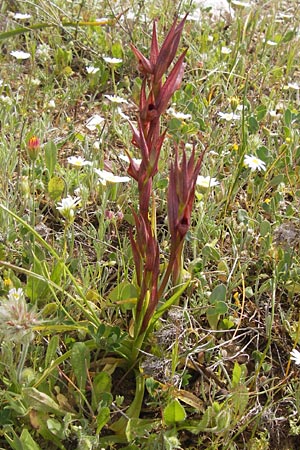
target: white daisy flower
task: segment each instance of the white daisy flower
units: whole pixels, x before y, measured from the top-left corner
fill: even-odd
[[[14,19],[21,20],[25,20],[31,18],[31,15],[29,14],[15,13],[13,16]]]
[[[173,107],[170,107],[167,111],[168,114],[175,118],[179,120],[191,120],[192,117],[191,114],[185,114],[181,112],[176,111]]]
[[[296,90],[299,90],[300,88],[299,84],[295,82],[293,83],[288,83],[288,88]]]
[[[71,156],[67,158],[68,163],[76,167],[76,168],[80,168],[86,166],[91,166],[93,162],[85,160],[83,157],[79,156]]]
[[[240,119],[240,117],[239,115],[232,112],[228,113],[218,112],[218,116],[222,119],[227,121],[231,121]]]
[[[214,178],[209,176],[205,176],[199,175],[197,178],[196,185],[201,187],[202,188],[206,189],[219,185],[219,182]]]
[[[98,114],[94,114],[91,118],[88,119],[86,123],[86,127],[91,131],[93,131],[97,129],[97,125],[98,127],[105,119],[99,115]]]
[[[15,51],[11,51],[10,54],[12,56],[19,60],[22,60],[29,59],[31,55],[29,55],[31,54],[23,51],[19,51],[17,50]]]
[[[0,103],[3,103],[10,106],[11,104],[12,106],[13,102],[11,98],[9,96],[1,95],[0,98]]]
[[[48,108],[55,108],[56,106],[54,99],[50,99],[52,100],[49,100],[48,105],[47,103]]]
[[[13,301],[19,301],[17,300],[23,299],[24,295],[22,288],[17,288],[19,289],[13,288],[9,290],[8,296],[8,300]]]
[[[290,359],[294,361],[296,365],[300,365],[300,352],[298,350],[294,349],[290,352]]]
[[[252,171],[258,170],[258,171],[262,170],[264,171],[266,170],[266,166],[265,162],[258,158],[254,155],[245,155],[244,161],[244,165]]]
[[[231,4],[233,5],[243,7],[247,7],[245,8],[252,6],[251,3],[247,2],[240,1],[236,0],[231,0]]]
[[[99,176],[99,181],[104,185],[106,185],[107,182],[114,183],[126,182],[130,181],[130,178],[126,176],[117,176],[105,170],[95,169],[94,168],[95,173]]]
[[[224,46],[221,48],[221,53],[225,55],[229,54],[233,51],[229,48]]]
[[[86,66],[86,70],[88,74],[92,74],[93,75],[97,73],[100,69],[96,67],[92,66]]]
[[[122,63],[123,61],[122,59],[110,57],[103,57],[104,61],[109,64],[113,65]]]
[[[79,203],[80,203],[81,199],[80,197],[73,197],[69,195],[67,197],[62,199],[57,205],[57,208],[60,212],[63,217],[68,221],[72,221],[74,218],[74,212]]]
[[[122,97],[115,95],[105,95],[103,96],[107,98],[107,99],[113,103],[119,104],[124,103],[128,104],[128,101]]]

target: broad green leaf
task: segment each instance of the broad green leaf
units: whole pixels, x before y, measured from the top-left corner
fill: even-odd
[[[122,43],[119,41],[115,41],[111,46],[111,52],[113,57],[119,59],[123,59],[123,50]],[[116,65],[118,66],[117,67],[122,64],[120,63]]]
[[[289,30],[289,32],[288,30],[284,36],[283,35],[282,42],[286,43],[291,41],[296,35],[296,34],[295,30]]]
[[[22,445],[22,450],[40,450],[40,449],[39,445],[34,441],[27,428],[23,429],[20,437],[20,441]]]
[[[48,170],[50,178],[52,177],[57,163],[57,147],[53,141],[49,141],[45,146],[45,159],[46,167]]]
[[[136,439],[141,438],[148,434],[155,427],[159,424],[157,420],[149,419],[145,419],[133,418],[128,421],[126,428],[126,436],[128,440],[128,442],[132,442]]]
[[[59,347],[59,337],[56,335],[54,335],[50,340],[47,347],[47,350],[45,358],[45,367],[49,367],[51,365],[52,361],[56,359],[58,347]]]
[[[63,179],[59,177],[56,176],[51,178],[48,184],[48,193],[50,198],[55,201],[56,200],[60,199],[63,193],[65,188],[65,184]]]
[[[107,424],[110,418],[110,409],[107,407],[102,407],[99,412],[96,419],[97,425],[97,429],[96,434],[99,434],[104,426]]]
[[[224,284],[220,284],[214,288],[209,298],[209,302],[210,304],[214,304],[216,302],[221,301],[225,302],[226,300],[226,287]]]
[[[138,293],[136,287],[131,283],[127,282],[123,282],[119,284],[109,293],[109,299],[113,302],[115,302],[121,305],[126,309],[132,309],[134,304],[136,304],[137,300]]]
[[[248,119],[248,124],[250,133],[255,134],[259,129],[259,125],[255,117],[254,116],[250,116]]]
[[[222,301],[221,301],[214,303],[215,312],[220,315],[225,314],[227,313],[228,309],[228,307],[226,303]]]
[[[221,256],[217,249],[212,245],[211,244],[207,244],[203,247],[202,251],[202,255],[214,261],[219,261],[221,258]]]
[[[289,127],[291,125],[292,121],[292,113],[290,109],[287,109],[284,114],[284,121],[286,126]]]
[[[211,329],[215,330],[218,328],[218,324],[220,319],[220,315],[215,313],[215,311],[213,307],[210,307],[207,311],[206,313],[207,319],[209,323]]]
[[[263,237],[267,236],[270,232],[271,234],[271,225],[269,221],[265,220],[261,222],[260,227],[260,235]]]
[[[169,425],[173,425],[186,419],[186,413],[184,408],[177,399],[173,399],[165,408],[163,412],[163,416],[166,424]]]
[[[267,107],[264,105],[263,104],[259,105],[256,109],[256,113],[257,121],[261,121],[266,115],[267,111]]]
[[[38,279],[34,275],[28,277],[26,288],[26,294],[30,299],[34,303],[38,302],[40,304],[45,304],[46,298],[51,292],[48,285],[47,281],[42,281],[44,280]],[[35,256],[32,272],[39,275],[44,276],[45,272],[47,273],[48,269],[46,261],[39,261]]]
[[[49,431],[60,439],[63,439],[64,437],[64,433],[63,426],[58,420],[53,418],[48,418],[46,424],[47,422],[47,427]]]
[[[240,383],[241,379],[242,370],[240,365],[236,362],[235,361],[232,376],[232,386],[234,387],[238,385]]]
[[[92,402],[92,407],[96,410],[99,404],[99,403],[102,399],[102,398],[101,394],[106,393],[110,393],[112,384],[111,377],[108,372],[99,372],[95,377],[93,381]]]
[[[246,409],[249,399],[249,394],[247,388],[242,384],[240,384],[236,386],[232,392],[231,397],[232,404],[236,414],[240,417],[241,417]]]
[[[163,313],[171,307],[180,297],[185,290],[186,290],[190,283],[190,279],[186,282],[182,286],[175,290],[175,292],[169,299],[164,302],[160,308],[158,308],[151,321],[151,326],[153,326],[156,321],[161,317]]]
[[[59,415],[64,415],[65,413],[57,403],[48,395],[44,393],[37,390],[36,388],[31,387],[29,388],[23,388],[22,393],[26,402],[27,402],[30,407],[38,411],[49,412],[53,412]]]
[[[89,369],[90,363],[90,351],[86,345],[82,342],[76,342],[73,346],[71,350],[71,355],[70,360],[77,382],[78,386],[81,391],[85,392],[87,379],[87,373]]]

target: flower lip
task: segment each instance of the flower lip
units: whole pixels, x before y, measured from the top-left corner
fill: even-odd
[[[244,165],[252,171],[258,170],[259,171],[263,170],[264,172],[266,169],[266,163],[254,155],[245,155],[244,161]]]

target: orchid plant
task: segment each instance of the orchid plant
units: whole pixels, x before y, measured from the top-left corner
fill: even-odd
[[[130,122],[133,135],[132,143],[140,152],[141,162],[137,163],[128,153],[129,162],[128,174],[138,183],[139,199],[139,210],[133,212],[135,223],[135,236],[131,231],[130,237],[136,272],[136,280],[139,290],[135,315],[134,337],[143,336],[148,329],[159,302],[163,296],[171,276],[175,286],[181,282],[182,253],[184,245],[184,241],[190,225],[196,182],[201,166],[204,152],[196,158],[194,147],[189,159],[183,146],[174,148],[174,158],[170,168],[168,192],[168,217],[171,246],[168,264],[165,270],[161,271],[159,248],[155,226],[156,222],[156,217],[153,187],[153,180],[158,170],[158,164],[163,143],[166,137],[166,130],[162,131],[161,126],[161,119],[167,108],[170,100],[175,91],[179,89],[182,81],[184,70],[184,60],[187,49],[180,56],[168,75],[168,71],[175,58],[186,18],[186,15],[179,23],[175,20],[160,49],[158,44],[156,22],[154,20],[150,55],[150,59],[146,58],[135,46],[131,47],[138,61],[138,66],[142,77],[137,126]],[[180,161],[179,150],[183,154]]]
[[[157,238],[155,200],[153,188],[153,180],[158,171],[158,164],[163,143],[166,137],[166,130],[161,131],[161,119],[173,94],[181,86],[184,70],[184,60],[187,50],[181,54],[168,75],[167,72],[175,57],[186,18],[185,16],[179,23],[175,20],[160,49],[158,45],[156,23],[154,21],[150,56],[148,60],[133,44],[131,47],[137,59],[142,78],[137,126],[130,122],[133,135],[132,143],[139,150],[141,160],[137,161],[128,153],[129,163],[128,174],[138,183],[139,199],[139,209],[133,212],[135,224],[135,234],[131,229],[130,238],[135,266],[137,288],[138,292],[136,307],[133,313],[133,324],[130,334],[133,339],[128,347],[124,341],[121,350],[134,368],[146,336],[151,330],[155,322],[167,308],[176,302],[188,283],[184,283],[173,295],[158,307],[160,301],[164,300],[165,292],[171,278],[175,286],[181,285],[182,265],[182,256],[185,238],[190,226],[196,184],[203,158],[204,151],[196,158],[194,147],[188,159],[184,146],[174,146],[174,155],[170,168],[167,201],[168,201],[168,219],[171,245],[169,259],[166,267],[161,268],[159,243]],[[145,380],[141,373],[136,373],[136,391],[134,399],[126,413],[127,417],[122,417],[109,427],[118,434],[124,433],[128,418],[137,418],[142,404]]]

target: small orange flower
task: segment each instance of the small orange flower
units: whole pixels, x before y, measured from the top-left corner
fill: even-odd
[[[34,161],[37,159],[39,153],[40,147],[40,140],[38,137],[34,136],[33,136],[29,139],[28,144],[28,153],[31,160]]]

